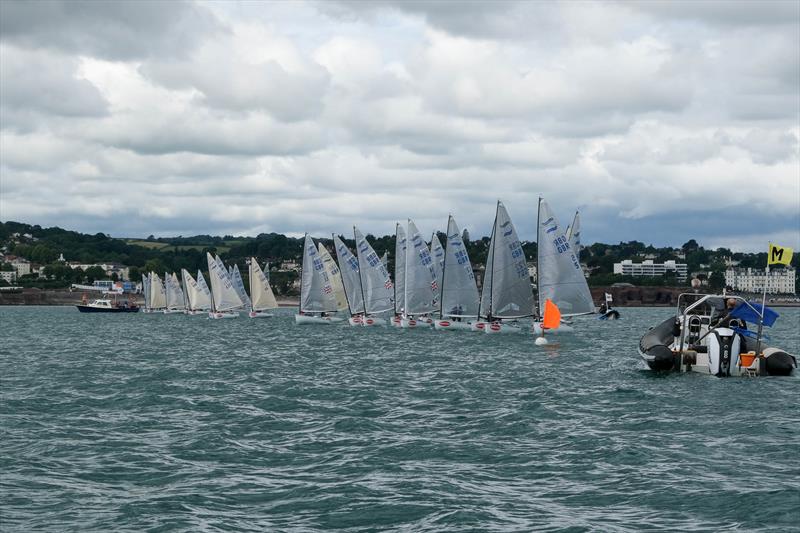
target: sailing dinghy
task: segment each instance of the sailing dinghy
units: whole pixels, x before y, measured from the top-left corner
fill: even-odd
[[[533,316],[533,294],[525,255],[513,224],[502,202],[498,201],[495,221],[493,226],[479,310],[479,320],[471,325],[471,330],[483,331],[490,334],[503,333],[521,333],[521,327],[515,323],[518,319]]]
[[[151,306],[150,281],[150,274],[148,273],[142,276],[142,293],[144,300],[144,307],[142,311],[144,313],[152,313]]]
[[[538,300],[542,304],[549,298],[558,308],[563,318],[595,313],[595,308],[588,285],[573,245],[576,241],[575,221],[573,222],[572,243],[559,225],[554,214],[545,200],[540,197],[538,209],[537,240],[537,278]],[[533,326],[533,333],[539,335],[542,330],[541,320],[535,320]],[[565,323],[554,332],[573,332],[573,328]]]
[[[242,308],[244,304],[234,287],[233,282],[227,270],[218,256],[215,257],[207,252],[207,261],[209,269],[209,275],[211,283],[211,308],[208,314],[210,319],[218,319],[235,318],[239,316],[238,309]]]
[[[348,322],[351,326],[361,326],[364,316],[364,299],[362,294],[358,260],[338,236],[333,235],[334,246],[340,268],[340,272],[342,277],[343,287],[350,315]]]
[[[404,312],[401,321],[401,328],[412,328],[432,325],[431,313],[435,310],[439,292],[439,288],[434,261],[429,249],[413,221],[408,219],[408,244],[405,257]]]
[[[183,280],[184,290],[186,297],[186,303],[185,314],[190,315],[199,315],[209,312],[211,299],[210,292],[202,275],[198,270],[198,278],[196,281],[186,269],[181,270]],[[203,281],[201,284],[198,280]]]
[[[406,257],[407,239],[405,231],[401,225],[397,222],[396,227],[395,261],[394,308],[394,315],[391,321],[392,325],[396,327],[400,327],[405,307],[405,279]]]
[[[301,294],[299,312],[295,317],[295,323],[300,324],[329,324],[342,321],[341,317],[329,316],[338,310],[335,294],[324,260],[312,238],[307,233],[304,242],[304,248],[301,278]]]
[[[365,316],[362,322],[363,326],[371,326],[386,325],[386,320],[375,315],[394,310],[394,303],[393,299],[394,289],[388,270],[361,232],[354,225],[354,233],[362,293],[364,302]]]
[[[150,272],[150,312],[156,312],[164,310],[167,306],[166,293],[165,287],[158,275],[154,272]]]
[[[265,274],[259,265],[255,257],[251,257],[249,264],[249,279],[251,300],[250,305],[249,318],[262,318],[275,316],[268,310],[278,309],[278,305],[275,297],[268,280]]]
[[[436,330],[470,330],[470,324],[464,320],[477,318],[479,309],[479,296],[474,275],[470,261],[458,227],[451,215],[448,220],[447,239],[447,247],[445,251],[441,288],[440,319],[436,320],[434,324]]]
[[[176,275],[174,274],[165,273],[166,307],[163,312],[166,314],[174,314],[179,313],[183,314],[185,307],[184,295]]]

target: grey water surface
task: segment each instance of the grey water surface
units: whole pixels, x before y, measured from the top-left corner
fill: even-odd
[[[291,309],[280,310],[273,320],[210,320],[180,315],[81,314],[71,307],[4,307],[0,311],[0,525],[2,531],[491,531],[722,531],[797,531],[800,520],[800,378],[720,378],[698,375],[656,375],[646,370],[636,352],[639,336],[670,314],[670,309],[621,309],[622,321],[580,320],[575,335],[550,336],[551,345],[535,347],[532,335],[491,336],[479,333],[294,325]],[[800,309],[778,309],[780,316],[770,343],[800,354]]]

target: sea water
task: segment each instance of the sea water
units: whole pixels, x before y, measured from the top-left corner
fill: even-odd
[[[574,335],[551,335],[549,346],[536,347],[532,336],[294,324],[291,310],[280,310],[274,319],[207,320],[203,317],[151,314],[79,314],[75,308],[0,308],[0,531],[318,531],[519,531],[544,530],[796,531],[800,522],[800,378],[719,378],[694,374],[657,375],[645,369],[636,352],[639,336],[672,313],[672,309],[621,309],[622,321],[577,320]],[[800,309],[783,309],[769,343],[800,354]]]

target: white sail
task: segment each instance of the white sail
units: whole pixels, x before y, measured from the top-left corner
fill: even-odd
[[[489,249],[487,254],[487,258],[484,271],[481,293],[479,311],[479,317],[484,318],[489,318],[491,314],[491,291],[493,280],[493,262],[495,243],[495,235],[496,221],[492,228]]]
[[[150,286],[151,298],[150,296],[151,309],[163,309],[167,307],[166,292],[165,287],[158,275],[154,272],[151,272]]]
[[[403,314],[405,306],[405,273],[406,257],[407,239],[405,231],[399,223],[396,226],[395,266],[395,274],[394,278],[395,282],[395,314]]]
[[[182,274],[184,289],[186,296],[187,308],[192,311],[205,310],[210,310],[210,292],[201,273],[198,270],[198,280],[202,280],[202,285],[192,277],[190,273],[182,268]]]
[[[479,297],[472,267],[458,227],[453,217],[451,215],[448,220],[447,237],[447,242],[442,279],[441,316],[470,317],[477,317],[479,309]]]
[[[332,288],[337,310],[342,311],[348,309],[348,304],[343,284],[342,276],[339,268],[326,248],[322,243],[318,243],[318,250],[323,261]]]
[[[392,282],[387,269],[383,264],[371,246],[358,229],[354,225],[354,231],[365,309],[366,314],[372,314],[394,310],[393,294],[394,290]]]
[[[595,310],[590,291],[576,254],[546,201],[540,198],[539,201],[537,246],[538,250],[537,281],[540,305],[548,298],[557,305],[563,316],[591,313]]]
[[[438,281],[433,259],[426,244],[412,220],[408,220],[408,246],[406,251],[405,304],[405,315],[417,315],[430,313],[434,310],[439,291]]]
[[[211,284],[212,298],[212,310],[218,312],[227,311],[243,307],[243,303],[233,285],[233,283],[227,270],[222,263],[219,257],[213,257],[207,251],[207,259]]]
[[[230,270],[230,275],[237,293],[244,304],[244,307],[251,308],[251,301],[245,289],[244,283],[237,264],[234,264]]]
[[[249,264],[249,276],[251,300],[251,311],[257,312],[272,309],[276,309],[278,306],[276,299],[266,276],[260,267],[255,257],[251,257]]]
[[[439,307],[441,300],[441,282],[443,273],[445,257],[445,251],[435,231],[431,237],[430,249],[430,253],[432,257],[435,274],[439,285],[439,292],[435,294],[434,307]]]
[[[388,251],[386,252],[384,252],[383,257],[382,255],[381,260],[383,264],[387,269],[388,271]]]
[[[144,298],[145,304],[145,310],[150,310],[151,306],[150,281],[150,274],[148,273],[142,276],[142,293]]]
[[[573,251],[578,259],[580,259],[581,244],[580,237],[580,219],[579,212],[576,210],[572,224],[568,226],[565,235]]]
[[[310,235],[305,235],[304,250],[302,270],[300,312],[334,312],[338,310],[333,287],[325,267],[324,261]]]
[[[165,273],[165,278],[164,278],[166,293],[166,307],[169,309],[184,309],[184,298],[182,289],[176,275],[174,274]]]
[[[194,309],[197,310],[211,310],[211,292],[201,271],[198,270],[196,279],[197,285],[197,291],[196,298],[197,298]]]
[[[350,311],[352,315],[360,314],[364,313],[364,298],[363,300],[358,260],[342,241],[339,237],[334,235],[333,237],[334,245],[342,277],[344,288]]]
[[[197,299],[198,287],[196,281],[186,269],[181,269],[181,275],[185,300],[185,307],[190,310],[196,309],[195,304]]]
[[[531,316],[533,312],[534,301],[526,259],[512,222],[503,204],[498,201],[495,223],[493,230],[492,244],[490,248],[491,260],[491,274],[489,290],[489,317],[494,318],[518,318]]]

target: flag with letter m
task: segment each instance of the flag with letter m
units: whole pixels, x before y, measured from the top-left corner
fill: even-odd
[[[768,265],[779,264],[788,266],[790,264],[793,254],[793,249],[788,247],[782,247],[770,243],[768,257]]]

